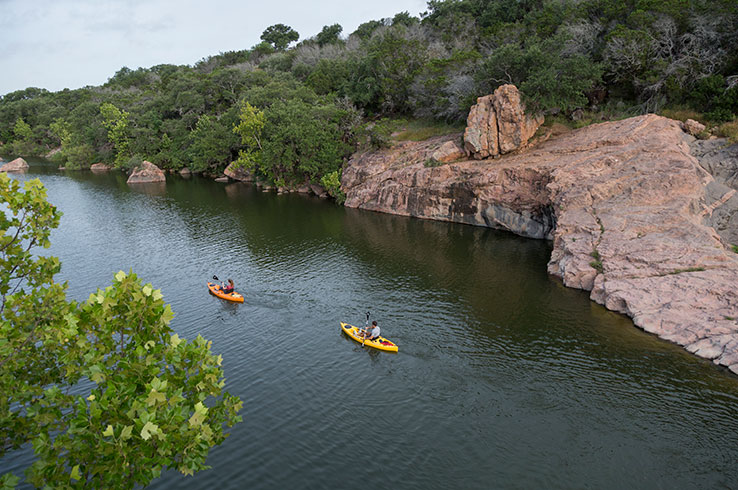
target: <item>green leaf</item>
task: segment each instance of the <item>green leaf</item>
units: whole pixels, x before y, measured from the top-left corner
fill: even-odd
[[[171,309],[169,305],[166,305],[162,314],[161,318],[162,322],[166,325],[169,325],[174,316],[174,314]]]
[[[20,481],[20,478],[10,473],[7,473],[0,476],[0,490],[7,490],[14,489]]]
[[[152,290],[151,286],[147,284],[143,287],[142,291],[145,296],[150,296],[152,292]]]
[[[164,403],[166,400],[166,396],[162,393],[161,393],[154,389],[152,389],[149,394],[146,401],[148,406],[154,406],[158,403]]]
[[[178,334],[175,334],[171,336],[170,341],[171,345],[176,348],[182,341],[179,337]]]
[[[152,435],[157,433],[159,429],[157,425],[149,421],[143,427],[140,434],[143,439],[146,440],[150,439]]]
[[[103,433],[103,436],[107,437],[111,437],[114,436],[114,430],[112,425],[108,425],[106,429]]]
[[[114,275],[115,279],[119,282],[124,281],[122,280],[126,278],[126,274],[121,269],[119,272]]]
[[[126,440],[130,439],[132,435],[133,426],[132,425],[128,425],[123,428],[120,438],[125,441]]]
[[[79,465],[75,465],[72,469],[71,473],[70,474],[70,478],[74,480],[79,480],[81,477],[79,469]]]

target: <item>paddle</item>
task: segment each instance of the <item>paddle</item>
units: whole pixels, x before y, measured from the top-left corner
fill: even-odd
[[[368,332],[369,320],[370,313],[368,310],[366,313],[365,329],[364,327],[363,333],[363,337],[362,348],[364,345],[366,340],[366,336]]]

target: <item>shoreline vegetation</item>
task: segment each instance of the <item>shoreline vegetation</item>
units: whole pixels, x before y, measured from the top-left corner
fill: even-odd
[[[127,171],[146,160],[166,171],[189,171],[217,178],[232,163],[266,186],[289,189],[320,185],[339,202],[344,199],[340,187],[342,169],[355,152],[384,148],[396,141],[423,139],[463,127],[471,105],[500,85],[511,83],[519,87],[529,112],[544,113],[548,126],[561,131],[653,112],[682,121],[693,119],[706,126],[699,138],[715,135],[738,141],[738,32],[738,10],[731,0],[611,1],[431,0],[418,18],[403,11],[390,18],[367,21],[349,34],[338,24],[327,25],[316,35],[303,39],[289,25],[274,24],[263,31],[260,43],[248,49],[218,53],[190,65],[158,65],[147,68],[121,68],[104,85],[52,92],[32,87],[0,97],[0,155],[10,160],[18,156],[48,156],[70,171],[102,162]]]

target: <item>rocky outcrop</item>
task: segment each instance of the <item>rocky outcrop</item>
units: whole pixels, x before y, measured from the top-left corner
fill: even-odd
[[[127,181],[128,184],[152,183],[159,182],[165,182],[166,180],[164,172],[151,162],[143,161],[141,165],[132,172]]]
[[[110,165],[103,163],[96,163],[92,165],[91,164],[90,170],[94,172],[106,172],[111,171],[113,167]]]
[[[521,101],[520,94],[516,86],[507,84],[498,87],[493,94],[478,98],[476,103],[471,109],[467,119],[467,127],[464,134],[464,147],[468,155],[477,160],[509,153],[525,146],[528,141],[544,121],[543,115],[530,116],[525,114],[525,108]]]
[[[253,173],[236,165],[235,162],[231,162],[224,171],[224,174],[231,179],[243,182],[254,182],[255,180]]]
[[[24,159],[19,157],[5,164],[0,167],[0,172],[25,172],[29,167],[28,163]]]
[[[733,197],[712,198],[708,190],[715,180],[690,152],[688,140],[679,123],[653,114],[620,121],[593,125],[547,141],[527,151],[510,154],[493,161],[466,161],[430,168],[423,164],[444,140],[400,144],[386,151],[355,156],[343,171],[342,184],[347,206],[404,215],[473,224],[508,230],[524,236],[553,239],[553,252],[547,269],[569,286],[591,291],[590,298],[608,308],[629,315],[638,327],[683,346],[688,350],[738,372],[738,258],[706,220],[707,212],[718,213]]]
[[[486,162],[466,161],[428,168],[424,164],[437,149],[448,141],[453,141],[459,136],[449,135],[430,139],[420,143],[404,142],[389,150],[357,155],[349,162],[342,175],[342,188],[347,197],[346,206],[409,216],[464,223],[506,230],[531,238],[552,238],[554,219],[546,190],[550,177],[550,168],[539,165],[524,165],[522,161],[502,160]]]

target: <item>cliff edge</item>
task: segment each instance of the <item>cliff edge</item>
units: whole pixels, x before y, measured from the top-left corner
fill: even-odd
[[[386,150],[355,155],[343,171],[342,188],[347,197],[345,206],[422,218],[450,221],[507,230],[525,237],[553,239],[553,251],[547,270],[569,286],[591,291],[590,298],[610,309],[626,314],[641,328],[673,342],[738,374],[738,256],[712,226],[715,216],[725,216],[725,209],[735,198],[735,190],[716,180],[689,150],[693,138],[685,134],[679,122],[652,114],[585,127],[519,152],[508,154],[493,160],[467,160],[435,167],[425,166],[433,152],[446,142],[461,140],[461,135],[444,136],[418,143],[405,142]]]

